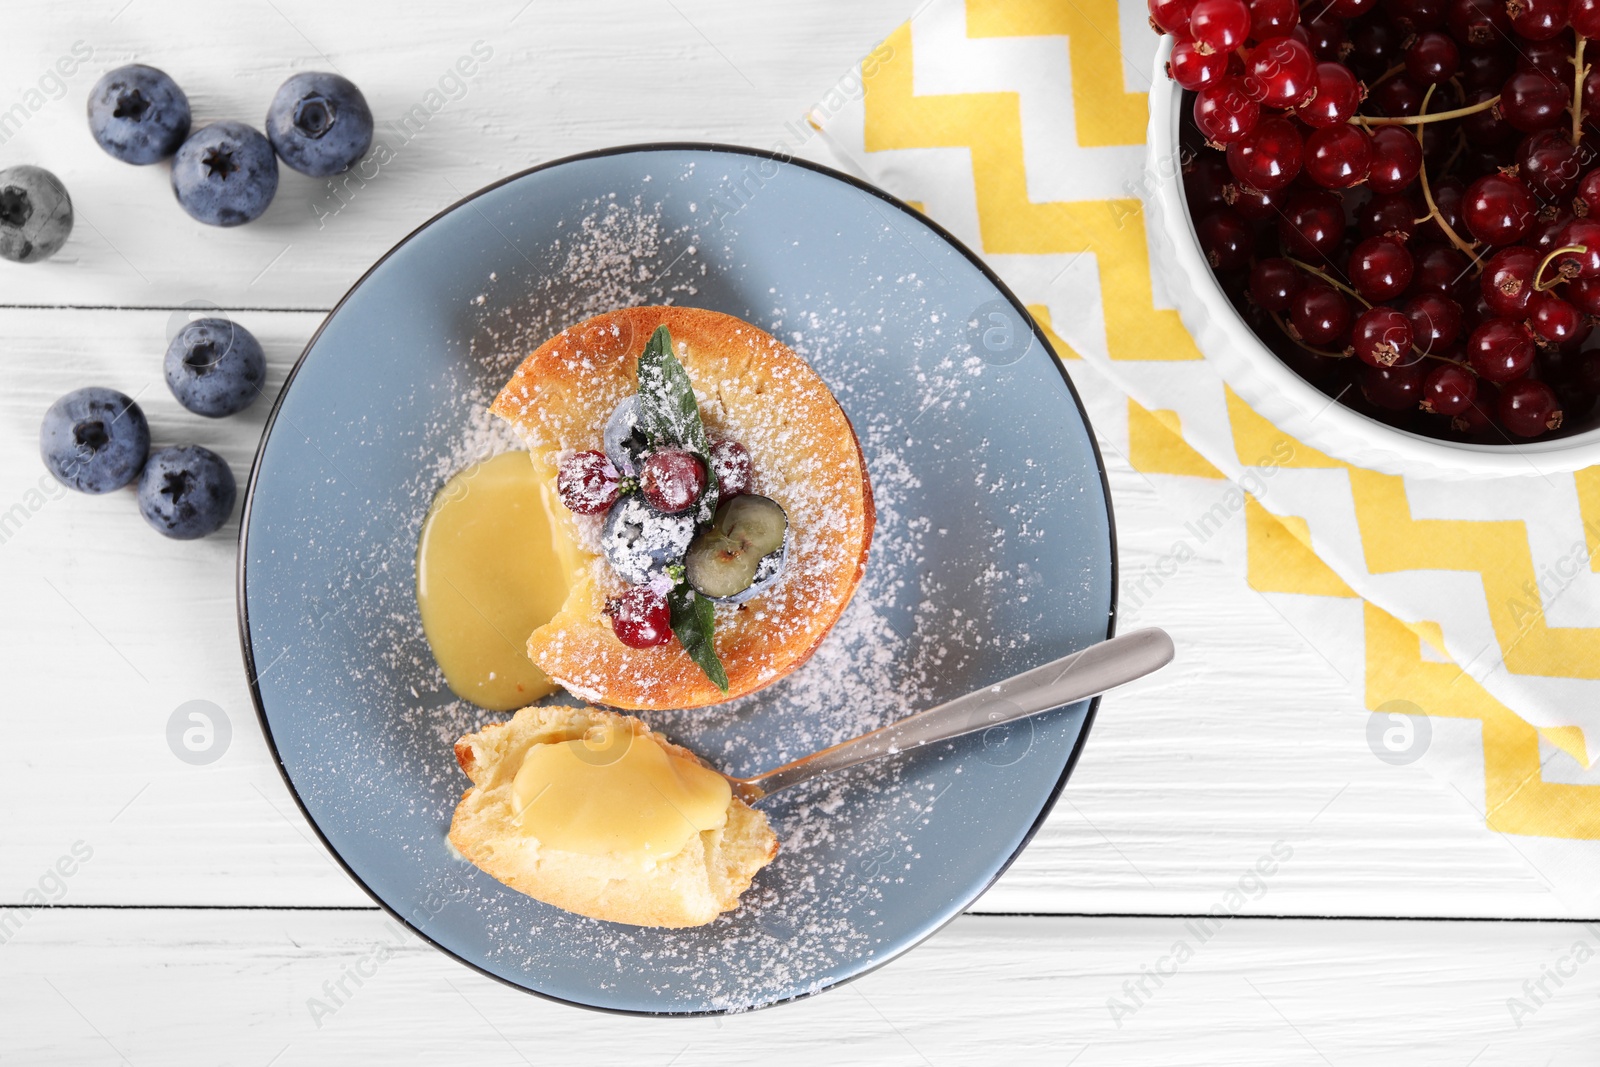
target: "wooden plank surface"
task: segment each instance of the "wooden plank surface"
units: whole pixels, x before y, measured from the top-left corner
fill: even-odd
[[[1165,675],[1107,700],[1075,778],[1037,839],[975,910],[919,950],[859,983],[802,1004],[729,1019],[666,1022],[583,1016],[501,987],[402,937],[375,977],[318,1020],[308,1003],[396,933],[314,840],[273,768],[251,711],[234,634],[234,525],[199,545],[163,541],[138,520],[130,493],[64,498],[37,460],[38,417],[58,394],[93,381],[139,396],[159,443],[205,443],[246,473],[267,409],[212,423],[180,411],[160,380],[159,359],[175,309],[199,301],[229,309],[265,342],[275,389],[325,312],[373,260],[427,217],[475,188],[542,160],[617,143],[686,138],[747,143],[829,161],[800,119],[868,48],[910,13],[910,0],[754,5],[728,0],[629,0],[602,8],[574,0],[376,7],[286,0],[218,7],[195,0],[12,0],[0,46],[0,113],[22,102],[26,121],[0,131],[0,166],[39,162],[68,182],[81,220],[71,244],[48,265],[0,271],[0,668],[9,684],[0,727],[0,928],[0,1062],[285,1063],[472,1057],[477,1062],[984,1062],[1000,1043],[1020,1063],[1592,1063],[1600,964],[1584,963],[1558,987],[1547,977],[1597,932],[1573,924],[1237,919],[1128,1014],[1106,1003],[1172,954],[1187,920],[1241,890],[1243,916],[1600,917],[1600,888],[1557,885],[1545,844],[1484,831],[1480,781],[1441,782],[1419,766],[1388,767],[1366,748],[1367,713],[1342,676],[1338,650],[1312,647],[1285,625],[1294,597],[1265,603],[1220,559],[1196,559],[1138,617],[1177,635],[1181,658]],[[125,168],[97,150],[82,123],[82,100],[99,71],[135,58],[169,69],[188,89],[199,119],[260,119],[273,90],[291,70],[337,68],[363,85],[382,123],[406,116],[479,40],[492,51],[367,183],[339,189],[287,172],[277,203],[259,224],[224,232],[192,224],[172,202],[164,168]],[[1151,483],[1108,449],[1125,576],[1139,574],[1170,550],[1179,521]],[[217,702],[234,726],[229,752],[206,768],[179,762],[163,736],[172,709],[191,698]],[[57,94],[39,79],[80,40],[93,54]],[[1259,887],[1249,874],[1274,846],[1292,852]],[[36,892],[65,907],[18,910]],[[93,856],[58,875],[76,844]],[[1468,748],[1469,723],[1440,729]],[[1545,980],[1538,1004],[1523,987]]]
[[[502,0],[492,3],[407,5],[404,14],[366,4],[287,0],[228,5],[226,21],[204,0],[14,0],[6,6],[10,25],[28,30],[0,35],[0,110],[37,100],[41,106],[2,131],[0,167],[28,161],[51,169],[67,184],[79,218],[73,239],[54,259],[29,271],[7,271],[0,304],[170,306],[195,298],[251,307],[330,307],[373,261],[427,218],[475,189],[542,161],[616,144],[669,140],[729,141],[811,155],[825,154],[802,118],[871,47],[910,12],[905,0],[755,5],[729,0],[636,0],[602,9],[585,0]],[[264,218],[224,231],[191,221],[172,199],[166,166],[128,167],[103,154],[86,131],[82,104],[100,72],[134,60],[163,68],[184,86],[198,124],[230,118],[261,126],[274,91],[295,70],[338,70],[362,87],[392,160],[349,179],[313,179],[281,167],[279,193]],[[56,97],[55,81],[38,97],[27,96],[79,42],[92,53]]]
[[[1201,940],[1186,920],[963,917],[912,953],[854,983],[802,1002],[725,1018],[656,1020],[582,1013],[528,996],[459,966],[371,912],[56,911],[37,914],[0,951],[0,999],[8,1008],[4,1045],[18,1062],[295,1064],[408,1062],[498,1065],[579,1063],[950,1064],[995,1063],[1091,1066],[1143,1063],[1282,1067],[1286,1064],[1592,1065],[1595,1002],[1600,986],[1600,953],[1600,928],[1565,924],[1234,921]]]

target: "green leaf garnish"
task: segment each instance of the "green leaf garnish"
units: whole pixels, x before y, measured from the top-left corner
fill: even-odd
[[[654,443],[670,443],[705,458],[709,456],[710,446],[701,419],[692,384],[674,353],[670,334],[666,326],[659,326],[651,336],[638,362],[639,404],[639,423]]]
[[[698,594],[685,583],[675,587],[668,596],[672,630],[689,656],[724,694],[730,690],[727,675],[713,645],[714,607],[710,600]]]

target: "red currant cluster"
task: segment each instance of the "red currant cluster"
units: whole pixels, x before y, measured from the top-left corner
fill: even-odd
[[[1193,99],[1183,130],[1185,192],[1201,246],[1229,298],[1266,344],[1287,364],[1331,396],[1385,423],[1430,436],[1500,443],[1543,435],[1588,417],[1600,394],[1600,351],[1583,350],[1600,313],[1600,77],[1583,61],[1587,38],[1600,34],[1600,0],[1311,0],[1148,0],[1153,29],[1176,38],[1167,72]]]

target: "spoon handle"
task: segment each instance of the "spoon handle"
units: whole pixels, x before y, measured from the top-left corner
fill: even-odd
[[[1117,636],[1023,673],[753,777],[733,780],[746,799],[764,796],[818,775],[928,744],[991,728],[1076,702],[1150,674],[1170,662],[1175,650],[1169,635],[1159,628],[1148,628]]]

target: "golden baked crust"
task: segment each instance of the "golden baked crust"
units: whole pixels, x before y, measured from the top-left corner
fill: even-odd
[[[788,515],[793,540],[784,573],[773,588],[740,606],[717,606],[715,646],[728,674],[729,692],[721,692],[675,641],[649,649],[631,649],[617,640],[602,612],[605,601],[625,588],[597,551],[599,520],[556,509],[555,523],[575,540],[582,562],[563,610],[529,637],[529,655],[547,675],[583,699],[627,709],[691,708],[732,700],[777,681],[806,661],[845,609],[863,573],[876,517],[866,467],[853,427],[825,384],[801,358],[769,334],[729,315],[693,308],[645,307],[613,311],[572,326],[537,349],[524,361],[490,408],[523,436],[541,476],[554,482],[558,457],[568,450],[602,449],[604,424],[619,401],[637,390],[637,360],[655,327],[668,326],[677,356],[694,385],[709,437],[738,439],[750,450],[755,468],[754,491],[778,501]]]
[[[580,739],[591,727],[608,724],[633,732],[636,743],[656,743],[673,754],[698,762],[698,756],[656,735],[635,718],[600,709],[552,706],[523,708],[508,721],[487,726],[455,744],[456,759],[475,786],[461,798],[453,817],[448,840],[472,863],[507,886],[552,905],[592,918],[641,926],[677,928],[702,925],[735,908],[756,873],[776,856],[778,844],[764,814],[732,797],[724,827],[699,833],[676,855],[645,870],[627,861],[541,848],[538,841],[521,832],[513,817],[512,786],[524,755],[532,745]]]

